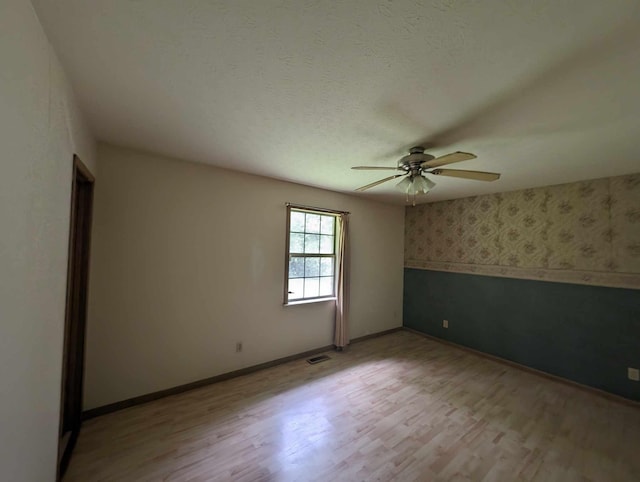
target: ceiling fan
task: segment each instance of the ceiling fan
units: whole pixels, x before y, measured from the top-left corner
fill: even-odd
[[[353,170],[392,170],[405,171],[401,174],[396,174],[361,187],[355,190],[361,192],[388,181],[400,177],[405,177],[395,186],[407,195],[407,202],[411,196],[415,207],[415,196],[429,192],[436,184],[423,174],[438,175],[484,181],[494,181],[500,178],[500,174],[496,173],[477,171],[446,169],[441,169],[440,166],[477,158],[474,154],[462,152],[455,152],[436,158],[429,154],[424,154],[425,148],[420,146],[410,148],[408,155],[401,158],[395,167],[355,166]]]

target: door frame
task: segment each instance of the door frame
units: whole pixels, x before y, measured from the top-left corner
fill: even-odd
[[[93,206],[94,176],[75,154],[73,157],[70,211],[66,301],[61,382],[57,477],[59,481],[68,466],[72,452],[78,437],[81,426],[86,324],[89,276],[89,267]]]

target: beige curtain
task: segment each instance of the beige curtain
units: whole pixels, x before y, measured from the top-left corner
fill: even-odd
[[[336,307],[334,344],[338,350],[341,350],[349,344],[349,331],[348,327],[349,307],[349,296],[350,292],[349,285],[349,267],[350,263],[348,227],[349,223],[348,214],[342,214],[338,217],[340,238],[339,241],[339,256]]]

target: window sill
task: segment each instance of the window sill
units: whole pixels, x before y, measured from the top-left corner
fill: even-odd
[[[329,301],[335,301],[337,297],[333,296],[335,297],[327,297],[302,300],[294,300],[287,302],[284,303],[284,306],[288,306],[299,305],[315,303]]]

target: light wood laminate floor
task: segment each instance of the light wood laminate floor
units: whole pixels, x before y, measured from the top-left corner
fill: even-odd
[[[403,331],[354,344],[344,353],[327,352],[333,359],[314,366],[300,360],[90,420],[83,426],[65,481],[217,481],[357,481],[361,480],[436,481],[640,481],[640,409],[633,407]]]

